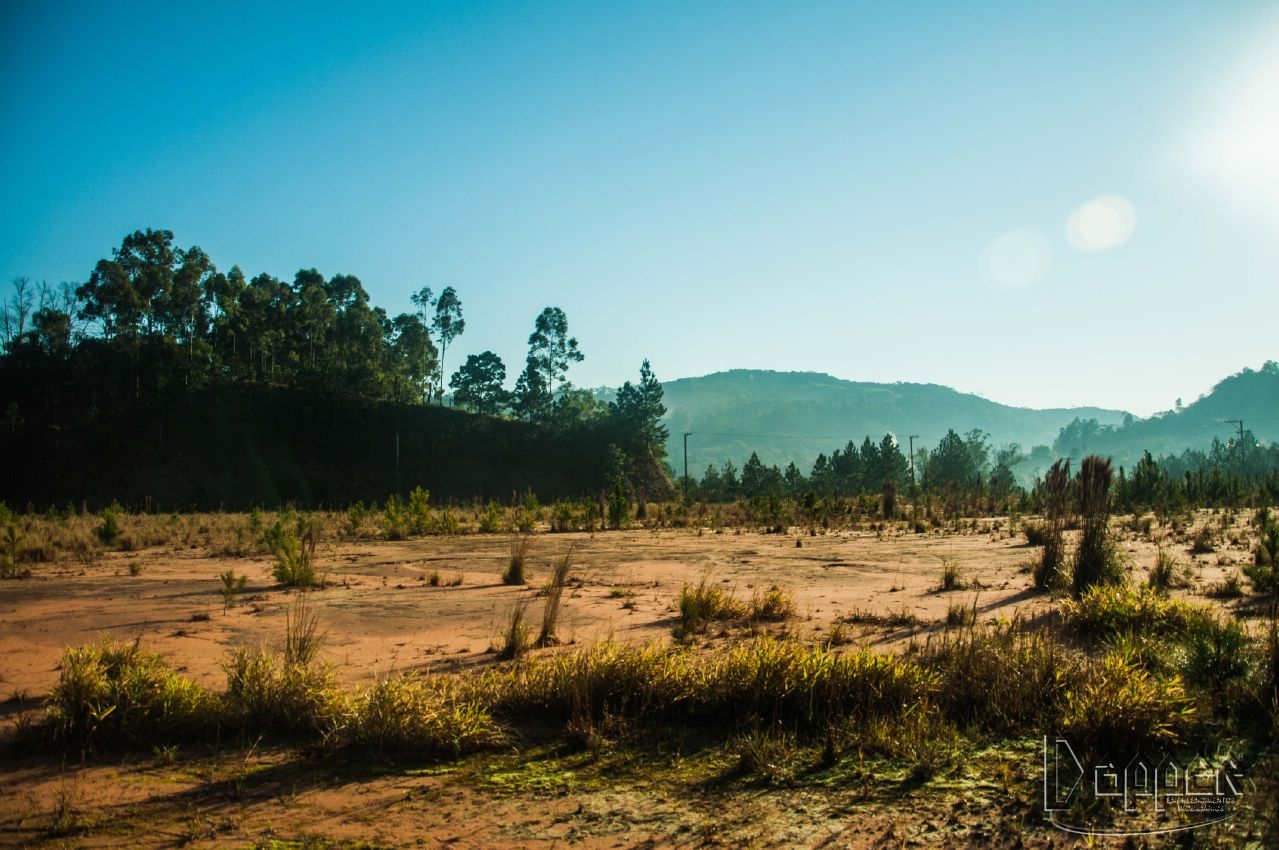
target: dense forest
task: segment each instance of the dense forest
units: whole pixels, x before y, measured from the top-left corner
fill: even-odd
[[[534,319],[525,365],[508,393],[505,364],[491,351],[468,355],[447,380],[455,407],[444,408],[446,356],[466,331],[462,300],[452,287],[413,293],[414,311],[393,316],[372,304],[359,278],[302,269],[288,283],[264,273],[249,279],[236,265],[223,274],[199,247],[178,248],[169,230],[134,232],[93,268],[86,282],[52,287],[15,279],[0,313],[0,449],[7,461],[0,496],[12,504],[122,501],[171,507],[237,507],[293,501],[308,505],[375,499],[423,485],[444,499],[501,498],[531,489],[547,497],[583,497],[617,487],[643,498],[665,498],[672,490],[660,464],[665,444],[661,385],[645,360],[637,384],[626,383],[609,405],[572,385],[567,372],[584,357],[560,307],[548,307]]]

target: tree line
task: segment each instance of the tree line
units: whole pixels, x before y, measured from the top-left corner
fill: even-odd
[[[543,452],[546,469],[531,463],[527,485],[557,496],[565,486],[608,488],[602,470],[620,453],[628,489],[660,493],[670,490],[661,473],[666,435],[661,385],[645,359],[637,383],[626,382],[610,405],[573,386],[568,370],[584,357],[563,309],[549,305],[534,320],[523,367],[509,391],[505,363],[492,351],[453,357],[467,328],[461,295],[452,287],[420,289],[409,298],[413,309],[393,315],[372,303],[360,279],[347,273],[326,277],[314,268],[300,269],[289,282],[265,273],[249,277],[236,265],[223,273],[200,247],[178,247],[172,231],[147,229],[131,233],[92,269],[85,281],[52,287],[17,278],[0,304],[0,432],[19,454],[32,447],[50,455],[70,480],[69,464],[128,465],[105,434],[131,446],[128,464],[172,463],[178,421],[189,434],[214,424],[192,421],[192,411],[225,408],[253,421],[255,398],[277,418],[289,400],[312,416],[325,409],[333,431],[339,421],[411,422],[448,432],[462,456],[488,449],[472,444],[482,429],[448,417],[373,413],[378,404],[410,410],[442,406],[451,388],[453,406],[486,419],[499,418],[534,429],[528,435],[506,427],[503,440],[533,452],[555,440],[564,445]],[[242,448],[244,462],[270,466],[293,444],[314,445],[319,456],[289,462],[296,475],[345,480],[321,470],[375,450],[366,436],[333,433],[323,448],[304,428],[272,420],[255,431],[279,435],[274,446]],[[419,482],[442,494],[469,498],[446,481]],[[577,471],[566,476],[549,469],[551,457]],[[398,443],[398,425],[376,439]],[[488,479],[509,481],[496,472]]]

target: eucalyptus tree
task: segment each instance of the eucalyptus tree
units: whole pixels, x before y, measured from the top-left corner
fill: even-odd
[[[447,286],[440,294],[434,305],[434,315],[431,326],[436,333],[439,340],[438,384],[439,390],[438,402],[443,403],[443,393],[444,360],[448,346],[454,339],[463,334],[465,327],[465,322],[462,316],[462,303],[453,287]]]

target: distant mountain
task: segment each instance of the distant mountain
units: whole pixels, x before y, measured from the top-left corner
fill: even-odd
[[[739,468],[753,450],[765,464],[784,467],[793,460],[806,475],[816,457],[869,435],[876,442],[886,433],[893,433],[905,450],[913,433],[916,447],[934,447],[950,428],[962,434],[975,428],[987,432],[994,447],[1016,442],[1027,452],[1037,445],[1052,446],[1063,427],[1075,420],[1096,420],[1099,426],[1121,427],[1127,415],[1124,411],[1089,408],[1038,410],[1008,406],[935,384],[851,382],[820,373],[792,373],[756,370],[736,370],[676,380],[663,383],[668,413],[665,422],[670,431],[668,446],[670,464],[683,473],[683,433],[689,430],[689,473],[700,478],[708,464],[731,459]]]
[[[1180,410],[1168,411],[1143,420],[1135,420],[1125,427],[1107,429],[1104,422],[1093,423],[1081,414],[1078,422],[1071,422],[1052,446],[1061,456],[1080,457],[1088,453],[1112,455],[1116,463],[1130,466],[1147,449],[1155,456],[1180,454],[1187,449],[1207,450],[1215,437],[1223,442],[1239,438],[1241,421],[1244,432],[1263,444],[1279,441],[1279,363],[1268,361],[1259,370],[1245,369],[1220,381],[1211,391]]]

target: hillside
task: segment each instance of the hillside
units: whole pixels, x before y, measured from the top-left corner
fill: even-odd
[[[961,433],[977,428],[988,433],[995,447],[1017,442],[1027,451],[1035,445],[1051,445],[1065,426],[1076,418],[1097,420],[1102,425],[1121,426],[1125,412],[1095,408],[1037,410],[1010,406],[934,384],[853,382],[818,373],[791,373],[757,370],[736,370],[664,383],[670,462],[682,473],[683,431],[693,431],[689,441],[689,473],[700,475],[709,464],[731,459],[739,466],[755,450],[766,464],[784,466],[792,460],[806,473],[816,456],[868,435],[877,441],[884,433],[893,433],[905,447],[908,435],[916,434],[915,446],[933,447],[950,427]]]
[[[1268,361],[1258,370],[1247,368],[1222,380],[1208,393],[1179,411],[1171,411],[1142,420],[1135,420],[1126,427],[1108,429],[1100,420],[1096,427],[1081,414],[1079,423],[1073,423],[1053,444],[1059,454],[1078,457],[1086,453],[1099,453],[1115,456],[1116,462],[1130,465],[1147,449],[1155,456],[1180,454],[1186,449],[1206,450],[1216,438],[1223,442],[1238,438],[1240,419],[1245,430],[1263,444],[1279,441],[1279,363]]]

